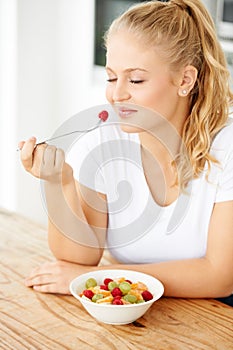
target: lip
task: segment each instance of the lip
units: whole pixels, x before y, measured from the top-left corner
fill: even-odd
[[[138,110],[134,109],[124,108],[126,107],[122,107],[118,108],[118,115],[122,118],[126,118],[130,117],[134,114],[138,112]]]

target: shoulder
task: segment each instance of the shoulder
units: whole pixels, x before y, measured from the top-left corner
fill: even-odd
[[[211,147],[210,152],[215,158],[221,161],[225,161],[227,157],[233,153],[233,118],[229,118],[229,119],[226,126],[219,131],[214,140]]]
[[[229,118],[227,123],[225,127],[221,129],[214,139],[212,146],[212,148],[223,148],[228,147],[229,150],[229,146],[233,145],[233,141],[232,143],[233,137],[233,118]]]

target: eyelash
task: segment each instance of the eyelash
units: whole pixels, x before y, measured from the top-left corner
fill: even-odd
[[[111,78],[107,79],[107,82],[111,82],[109,83],[114,82],[118,79],[114,78],[110,79]]]
[[[138,84],[143,83],[143,80],[130,80],[130,83],[134,84]]]
[[[129,82],[133,84],[139,84],[145,82],[142,80],[134,80],[130,79]],[[107,82],[111,83],[117,81],[117,78],[113,78],[111,79],[107,79]]]

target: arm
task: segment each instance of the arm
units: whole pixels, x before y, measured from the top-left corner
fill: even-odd
[[[93,265],[97,265],[102,256],[107,224],[106,203],[93,191],[88,191],[83,187],[81,197],[81,187],[74,181],[72,168],[64,162],[64,152],[52,146],[42,145],[35,147],[36,139],[33,138],[25,142],[20,143],[21,153],[21,160],[25,169],[35,177],[45,180],[45,193],[46,197],[49,221],[48,233],[50,248],[57,259],[69,261],[81,264]],[[89,205],[87,205],[84,199],[85,196],[89,196]],[[99,210],[101,210],[101,214],[97,215]],[[92,218],[89,223],[88,218]]]
[[[73,179],[70,183],[63,186],[64,197],[58,200],[58,190],[56,185],[53,189],[52,185],[47,183],[47,203],[48,207],[54,207],[54,198],[59,207],[55,211],[55,216],[49,218],[48,231],[48,240],[51,251],[57,259],[85,265],[98,265],[103,253],[103,248],[105,244],[107,221],[107,210],[106,206],[105,195],[97,193],[81,185]],[[88,235],[90,229],[94,239]],[[82,234],[79,236],[78,228]],[[62,220],[61,225],[57,224]],[[88,202],[84,199],[88,197]],[[51,213],[53,209],[48,210]],[[85,239],[82,235],[86,235]],[[61,219],[61,212],[63,216]],[[80,220],[82,224],[80,227]]]
[[[56,293],[69,294],[69,283],[75,277],[83,273],[101,269],[128,269],[146,273],[152,275],[160,280],[165,285],[165,296],[189,298],[211,298],[229,296],[233,290],[233,266],[232,262],[233,252],[233,222],[232,218],[233,206],[233,201],[229,201],[216,204],[213,211],[209,230],[207,251],[206,256],[202,258],[173,261],[151,264],[132,264],[128,265],[118,264],[112,264],[107,266],[87,266],[59,261],[55,263],[47,263],[34,270],[26,281],[26,286],[31,286],[38,291],[48,293]]]
[[[116,264],[107,267],[109,268],[117,268],[132,269],[152,275],[160,280],[165,285],[165,295],[175,297],[208,298],[222,297],[229,296],[233,291],[233,204],[233,200],[228,202],[216,203],[213,211],[209,228],[207,251],[205,257],[201,258],[175,261],[171,261],[153,264],[131,265],[124,265]]]

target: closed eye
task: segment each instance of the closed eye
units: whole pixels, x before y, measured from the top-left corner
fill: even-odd
[[[113,82],[117,81],[117,78],[111,78],[107,79],[107,82]]]
[[[130,83],[135,84],[139,84],[145,82],[142,80],[132,80],[131,78]]]
[[[144,80],[135,80],[131,79],[128,81],[132,84],[139,84],[144,82]],[[108,81],[106,82],[108,82],[112,83],[110,82],[116,82],[117,80],[117,78],[110,78],[106,80]]]

